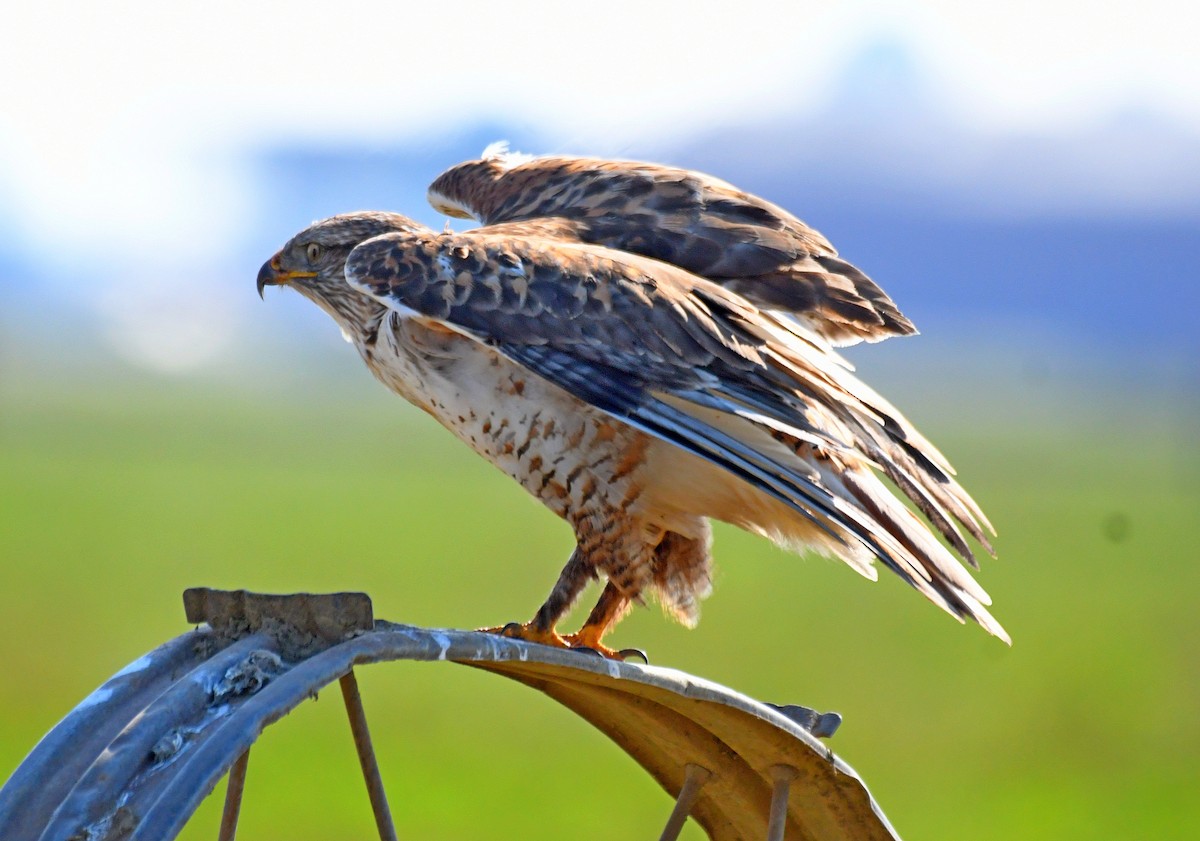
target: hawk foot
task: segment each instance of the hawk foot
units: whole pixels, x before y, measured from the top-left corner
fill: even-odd
[[[510,622],[503,626],[480,628],[476,631],[550,646],[558,648],[567,648],[572,647],[553,628],[547,629],[538,626],[532,621],[525,623]]]
[[[635,648],[627,648],[616,650],[603,645],[598,634],[590,633],[586,626],[577,633],[565,635],[563,639],[570,648],[582,652],[586,652],[601,656],[605,658],[623,661],[636,657],[641,659],[644,664],[649,664],[648,658],[643,650]]]
[[[647,656],[641,649],[631,648],[615,650],[603,645],[600,641],[599,634],[589,633],[586,627],[576,634],[560,635],[555,630],[538,627],[534,621],[524,623],[511,622],[503,626],[476,629],[480,632],[546,645],[557,648],[564,648],[596,656],[623,661],[635,657],[648,664]]]
[[[609,659],[613,659],[623,661],[627,661],[633,658],[637,658],[641,660],[643,664],[649,665],[648,657],[644,650],[632,647],[615,650],[605,647],[601,650],[597,650],[589,647],[576,645],[577,646],[571,646],[573,650],[589,653]]]

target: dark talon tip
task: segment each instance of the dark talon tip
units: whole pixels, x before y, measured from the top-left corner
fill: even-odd
[[[649,665],[649,661],[647,655],[643,650],[635,648],[626,648],[617,651],[617,655],[624,661],[632,657],[640,658],[645,665]]]
[[[603,656],[600,652],[592,648],[585,646],[572,646],[571,650],[581,653],[602,658]]]
[[[501,635],[507,637],[518,637],[522,629],[521,624],[516,622],[508,622],[501,630]]]

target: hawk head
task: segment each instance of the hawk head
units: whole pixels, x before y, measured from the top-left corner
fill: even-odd
[[[351,251],[366,240],[388,233],[426,231],[424,226],[400,214],[373,211],[338,215],[315,223],[295,236],[260,269],[257,278],[257,288],[261,298],[267,285],[291,286],[330,314],[349,338],[361,338],[379,320],[385,309],[383,305],[350,287],[345,278],[345,263]]]

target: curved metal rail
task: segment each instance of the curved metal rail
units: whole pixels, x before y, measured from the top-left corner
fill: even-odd
[[[0,839],[52,841],[148,840],[173,839],[226,772],[230,775],[220,839],[233,839],[249,749],[262,731],[326,685],[339,680],[382,840],[395,837],[353,671],[355,666],[394,660],[444,660],[466,664],[514,679],[559,701],[601,730],[644,767],[677,802],[659,838],[674,839],[689,814],[717,841],[749,838],[872,841],[897,837],[858,775],[812,734],[829,735],[841,719],[802,708],[768,706],[727,688],[675,670],[620,662],[477,632],[423,628],[372,620],[369,598],[361,594],[269,596],[194,589],[185,594],[189,620],[209,623],[138,658],[93,692],[42,739],[0,791]]]

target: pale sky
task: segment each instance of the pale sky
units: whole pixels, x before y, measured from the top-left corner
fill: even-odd
[[[227,162],[244,144],[269,145],[303,140],[386,141],[489,118],[532,125],[551,137],[602,150],[650,138],[660,139],[785,108],[794,114],[826,104],[829,84],[861,46],[881,37],[906,44],[921,61],[937,101],[964,123],[986,131],[1065,131],[1131,106],[1161,113],[1200,130],[1200,3],[1155,0],[1119,5],[1060,0],[1011,0],[996,4],[928,0],[911,2],[529,3],[473,2],[412,4],[400,0],[276,3],[218,2],[186,4],[138,1],[109,3],[49,2],[15,4],[5,12],[5,47],[0,56],[0,187],[35,231],[55,220],[92,221],[105,216],[164,221],[161,214],[182,213],[180,195],[235,203],[240,174]],[[195,213],[174,231],[218,224]],[[131,231],[105,230],[104,235],[123,243]]]
[[[876,41],[902,44],[919,62],[932,102],[969,131],[1042,135],[1075,132],[1130,108],[1154,114],[1200,134],[1200,3],[1163,0],[1118,5],[1062,0],[839,2],[529,3],[376,0],[272,3],[48,2],[10,4],[4,15],[4,48],[0,53],[0,216],[14,223],[18,245],[64,273],[98,252],[128,267],[129,284],[156,284],[167,254],[196,264],[235,236],[250,204],[239,163],[245,150],[306,142],[384,143],[486,122],[530,126],[550,142],[579,153],[607,153],[784,111],[794,115],[830,107],[831,89],[855,54]]]

